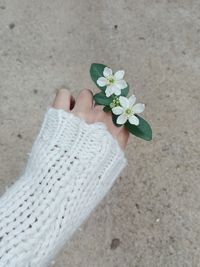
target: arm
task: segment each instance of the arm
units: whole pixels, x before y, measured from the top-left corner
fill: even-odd
[[[0,198],[0,266],[22,266],[47,266],[50,261],[87,217],[109,190],[115,180],[126,164],[126,160],[123,152],[116,141],[108,131],[105,124],[100,122],[89,124],[82,119],[77,117],[71,113],[58,109],[50,108],[47,113],[40,132],[33,146],[24,175]]]

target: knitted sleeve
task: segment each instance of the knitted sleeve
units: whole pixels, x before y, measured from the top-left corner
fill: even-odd
[[[126,164],[126,159],[117,142],[108,131],[105,124],[100,122],[89,124],[82,119],[62,110],[50,108],[45,117],[42,127],[34,144],[24,173],[20,179],[12,186],[8,189],[0,199],[0,267],[19,267],[32,267],[49,266],[50,262],[66,242],[110,189],[113,183]]]

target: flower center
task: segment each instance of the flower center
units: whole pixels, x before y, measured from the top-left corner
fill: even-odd
[[[116,81],[115,80],[113,76],[108,76],[107,79],[111,85],[112,84]]]
[[[125,111],[125,114],[128,116],[130,116],[133,112],[131,108],[127,108]]]

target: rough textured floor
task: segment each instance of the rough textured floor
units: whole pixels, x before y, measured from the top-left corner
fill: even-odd
[[[132,87],[131,89],[146,106],[144,117],[151,122],[154,132],[154,139],[150,143],[132,137],[126,153],[129,164],[108,195],[57,258],[54,266],[63,267],[200,267],[200,166],[199,162],[200,138],[200,6],[199,0],[103,0],[99,1],[83,0],[0,0],[0,192],[16,180],[24,168],[30,148],[42,121],[44,113],[54,97],[55,89],[65,84],[75,95],[83,88],[90,88],[97,91],[90,79],[88,70],[92,62],[102,62],[109,65],[116,70],[122,68],[126,70],[126,79]]]

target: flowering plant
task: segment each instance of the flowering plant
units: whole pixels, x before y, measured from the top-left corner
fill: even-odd
[[[145,140],[150,141],[152,138],[152,130],[148,122],[138,115],[139,113],[143,112],[145,108],[145,104],[139,103],[135,104],[136,100],[135,95],[131,95],[129,98],[127,97],[129,90],[129,85],[124,79],[125,72],[122,70],[120,70],[115,73],[108,67],[106,65],[93,63],[90,69],[90,74],[92,79],[99,89],[102,91],[94,95],[94,99],[95,103],[100,105],[104,105],[103,111],[107,112],[111,112],[112,114],[113,123],[117,126],[121,126],[123,125],[128,129],[130,133]]]

